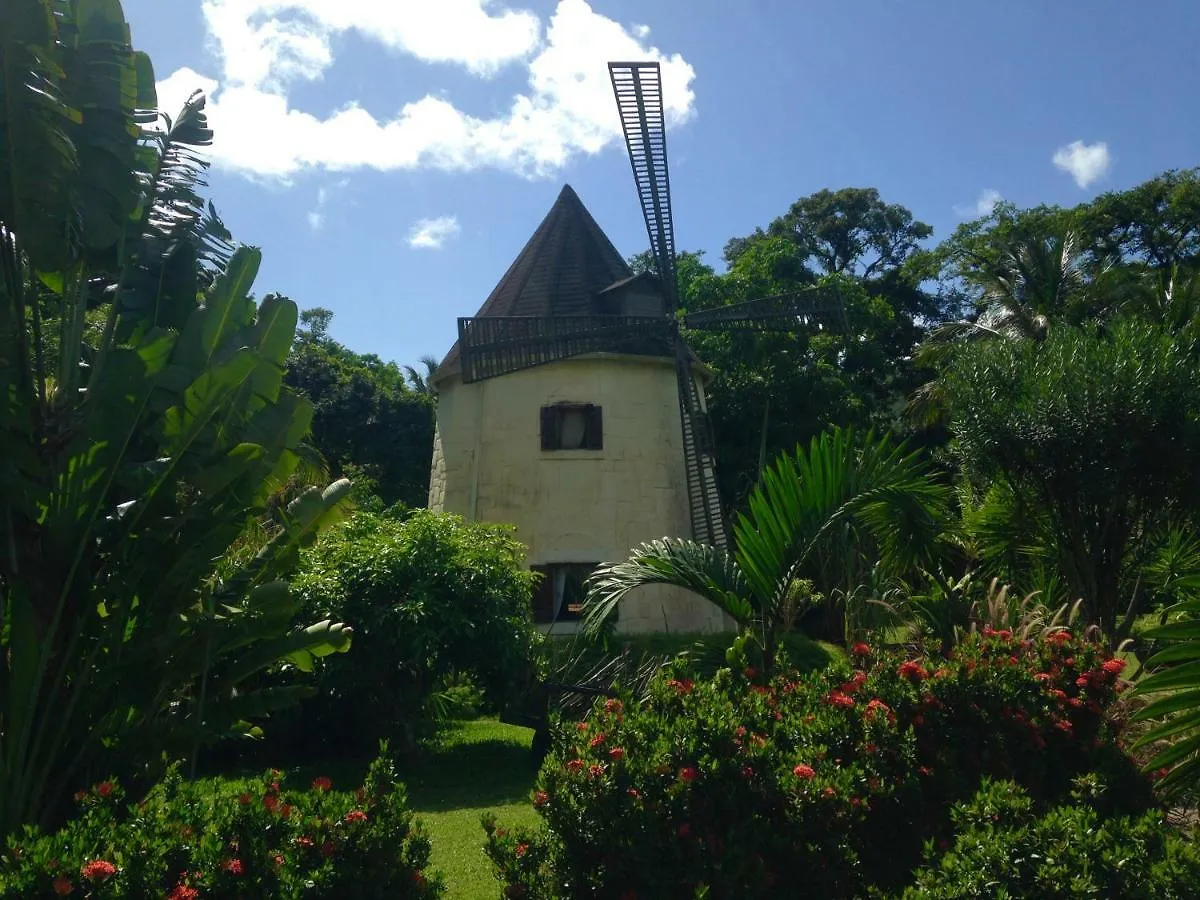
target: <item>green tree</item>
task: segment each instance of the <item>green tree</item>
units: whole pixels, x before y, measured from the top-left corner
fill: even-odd
[[[150,60],[132,50],[120,4],[114,0],[61,4],[43,0],[11,0],[0,7],[0,439],[0,780],[0,834],[55,815],[58,801],[95,765],[152,760],[163,750],[188,751],[205,738],[248,731],[250,720],[304,694],[304,685],[277,693],[242,689],[247,678],[280,662],[309,669],[313,657],[348,648],[349,630],[327,621],[298,631],[291,625],[298,608],[278,575],[337,508],[348,484],[306,492],[286,508],[273,535],[250,562],[218,576],[213,566],[297,465],[296,450],[309,424],[310,406],[282,386],[283,365],[296,323],[295,305],[274,296],[257,305],[248,297],[261,254],[229,243],[223,226],[195,192],[205,167],[196,150],[212,141],[199,95],[156,133],[140,129],[157,118]],[[88,330],[89,308],[99,311],[100,328]]]
[[[808,288],[825,279],[837,279],[848,306],[849,332],[841,333],[804,329],[793,334],[693,333],[687,339],[717,376],[708,391],[722,496],[729,507],[738,507],[745,499],[767,459],[799,443],[806,443],[828,426],[891,429],[904,400],[922,381],[907,360],[925,333],[925,321],[941,319],[944,308],[936,297],[920,287],[935,271],[933,258],[918,246],[932,231],[902,206],[885,203],[874,189],[849,188],[802,197],[764,230],[726,244],[727,272],[718,275],[698,254],[679,254],[679,293],[685,309],[699,309]]]
[[[1012,498],[1007,508],[1041,527],[1043,546],[1062,575],[1072,598],[1082,598],[1087,618],[1115,639],[1125,636],[1148,597],[1144,568],[1154,557],[1166,527],[1181,517],[1188,520],[1200,509],[1193,462],[1200,450],[1200,375],[1193,342],[1146,323],[1121,320],[1103,330],[1094,326],[1052,328],[1044,342],[990,341],[956,353],[943,378],[955,440],[955,455],[969,484],[981,494],[1001,483]]]
[[[765,666],[772,666],[780,636],[814,592],[827,600],[834,638],[854,629],[854,610],[846,623],[847,603],[859,598],[862,585],[903,575],[935,558],[946,521],[949,492],[917,451],[910,451],[888,437],[834,429],[813,440],[809,448],[781,455],[766,469],[733,526],[734,552],[667,537],[638,546],[626,561],[604,564],[593,575],[586,604],[587,628],[597,632],[629,592],[646,584],[668,584],[688,589],[719,607],[745,629],[752,630]]]
[[[501,706],[528,680],[539,639],[531,618],[532,574],[523,566],[525,551],[508,526],[464,522],[455,516],[418,510],[403,515],[358,513],[305,552],[294,586],[310,614],[348,620],[356,629],[355,652],[325,663],[318,676],[319,693],[296,711],[297,732],[288,743],[315,745],[338,754],[370,752],[383,737],[394,745],[411,751],[429,718],[433,696],[453,673],[470,673],[494,705]]]
[[[434,427],[433,395],[410,388],[400,367],[373,355],[356,353],[331,338],[327,332],[334,313],[319,307],[300,314],[305,327],[300,330],[288,359],[286,383],[310,400],[314,407],[311,441],[335,475],[352,474],[367,480],[386,506],[398,502],[411,507],[423,506],[427,500]]]

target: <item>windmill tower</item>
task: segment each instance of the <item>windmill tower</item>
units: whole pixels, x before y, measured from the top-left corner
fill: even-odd
[[[674,240],[660,77],[658,63],[610,63],[610,73],[658,275],[635,275],[568,185],[475,317],[458,320],[459,338],[432,378],[439,400],[428,506],[476,520],[513,523],[529,551],[530,565],[544,574],[534,605],[535,621],[569,630],[583,598],[583,581],[597,563],[624,558],[639,543],[666,536],[687,537],[723,548],[726,542],[703,390],[708,373],[683,340],[679,329],[795,331],[800,326],[823,326],[844,317],[839,297],[821,288],[677,316]],[[654,585],[629,596],[619,611],[617,630],[630,633],[653,631],[704,632],[724,628],[723,616],[691,593]]]

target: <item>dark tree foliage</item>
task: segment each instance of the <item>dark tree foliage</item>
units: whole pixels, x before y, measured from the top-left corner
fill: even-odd
[[[803,330],[790,334],[690,333],[687,340],[716,375],[708,390],[722,495],[727,506],[738,507],[754,484],[763,463],[834,426],[892,428],[905,397],[921,382],[907,360],[929,323],[944,316],[938,298],[922,289],[921,283],[936,273],[933,257],[918,246],[932,231],[901,205],[883,203],[875,189],[849,188],[802,198],[766,229],[726,244],[727,271],[719,276],[699,253],[680,253],[677,259],[679,294],[684,309],[701,309],[807,288],[829,278],[840,279],[851,325],[850,334]],[[648,253],[631,260],[636,271],[654,270]]]
[[[301,313],[301,326],[289,357],[285,382],[309,398],[314,406],[312,441],[334,474],[354,473],[367,479],[386,506],[398,502],[415,508],[426,504],[434,427],[434,407],[431,395],[411,390],[400,367],[374,355],[355,353],[327,335],[332,313],[321,307]]]

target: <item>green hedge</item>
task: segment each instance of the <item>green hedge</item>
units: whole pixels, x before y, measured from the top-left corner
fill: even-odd
[[[906,658],[855,645],[855,669],[842,663],[808,675],[790,671],[766,683],[752,669],[700,681],[679,673],[658,680],[644,704],[599,701],[585,722],[564,724],[539,777],[535,802],[545,828],[512,832],[489,822],[488,850],[511,895],[544,899],[579,896],[668,898],[809,896],[858,897],[873,889],[899,890],[909,883],[927,840],[952,838],[950,808],[974,795],[984,777],[1008,778],[1027,788],[1039,804],[1064,799],[1075,776],[1103,772],[1112,812],[1141,812],[1152,802],[1148,785],[1118,748],[1103,714],[1118,692],[1121,663],[1066,635],[1037,645],[995,633],[969,640],[948,657]]]
[[[54,834],[44,835],[31,829],[11,844],[0,868],[0,898],[49,898],[75,896],[129,900],[186,900],[339,898],[436,898],[444,894],[440,879],[426,872],[431,844],[408,812],[404,788],[396,781],[389,762],[383,756],[372,765],[362,787],[352,792],[335,790],[328,779],[318,778],[296,790],[276,771],[224,791],[210,783],[185,783],[176,767],[140,804],[127,804],[120,784],[107,780],[76,796],[79,814]]]

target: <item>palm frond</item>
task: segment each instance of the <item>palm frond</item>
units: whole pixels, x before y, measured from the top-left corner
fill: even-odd
[[[734,559],[724,551],[711,546],[674,538],[663,538],[642,544],[625,561],[604,564],[597,568],[589,579],[584,618],[586,630],[593,633],[599,631],[624,597],[632,590],[647,585],[658,584],[682,587],[713,603],[740,623],[747,623],[754,615],[748,582]]]

